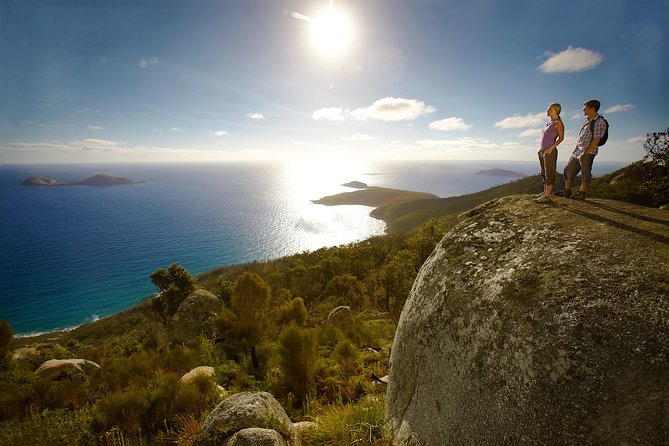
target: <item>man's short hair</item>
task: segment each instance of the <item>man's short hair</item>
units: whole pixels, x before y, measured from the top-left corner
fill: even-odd
[[[588,101],[583,105],[585,105],[589,107],[594,108],[595,112],[598,112],[601,105],[600,101],[596,100],[593,99]]]

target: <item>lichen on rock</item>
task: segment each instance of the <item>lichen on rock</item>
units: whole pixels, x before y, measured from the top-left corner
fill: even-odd
[[[669,217],[663,211],[605,200],[577,201],[557,199],[550,205],[535,204],[528,196],[515,196],[491,201],[461,216],[459,225],[447,234],[421,269],[401,315],[392,351],[387,410],[396,444],[442,445],[447,444],[612,444],[631,443],[658,444],[667,439],[669,383],[669,307],[666,296],[669,289]]]

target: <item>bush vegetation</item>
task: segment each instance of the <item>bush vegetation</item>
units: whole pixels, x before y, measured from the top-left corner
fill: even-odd
[[[189,445],[209,412],[224,398],[221,387],[229,394],[249,390],[264,390],[272,392],[293,420],[317,421],[315,426],[304,431],[303,444],[389,444],[389,432],[384,420],[384,384],[372,381],[372,376],[386,376],[395,326],[418,270],[455,219],[455,214],[502,193],[497,187],[478,194],[441,201],[440,218],[430,218],[412,233],[393,233],[346,245],[306,252],[274,260],[218,268],[194,278],[177,263],[150,275],[160,294],[137,307],[68,332],[54,333],[35,338],[13,338],[10,326],[0,322],[0,444],[152,444]],[[171,316],[188,294],[200,287],[217,295],[222,303],[215,324],[217,332],[174,344],[167,333]],[[55,357],[88,359],[101,367],[84,374],[66,374],[47,380],[33,373],[42,361]],[[638,168],[648,174],[649,160],[593,182],[593,194],[616,196],[614,177],[636,177]],[[8,359],[7,353],[21,346],[51,346],[50,353],[35,353],[22,359]],[[201,377],[184,384],[179,378],[199,365],[214,367],[214,377]],[[327,323],[330,312],[341,304],[351,308],[352,316],[345,324]],[[508,191],[534,192],[536,178],[532,177],[508,184]],[[632,188],[620,196],[655,204],[667,197],[644,201],[654,193],[632,194]]]

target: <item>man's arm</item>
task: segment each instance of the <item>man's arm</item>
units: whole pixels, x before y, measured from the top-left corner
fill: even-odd
[[[584,153],[589,154],[595,150],[598,146],[601,139],[604,135],[606,129],[606,125],[601,117],[597,117],[594,123],[593,137],[587,148],[584,151]]]
[[[589,154],[595,150],[598,146],[599,142],[601,139],[602,138],[593,138],[592,140],[586,149],[585,148],[584,154]]]

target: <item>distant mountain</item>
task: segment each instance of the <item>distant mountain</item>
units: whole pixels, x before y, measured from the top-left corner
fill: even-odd
[[[76,185],[97,186],[118,185],[144,183],[140,181],[122,177],[117,177],[104,174],[98,174],[81,181],[74,182],[60,183],[56,180],[42,177],[30,176],[21,183],[21,186],[72,186]]]
[[[475,173],[477,175],[497,176],[522,178],[528,176],[524,173],[502,169],[488,169],[486,170],[482,170]]]

